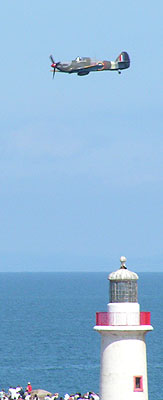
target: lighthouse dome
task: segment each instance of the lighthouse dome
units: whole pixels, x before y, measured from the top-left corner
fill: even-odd
[[[115,271],[110,274],[109,273],[108,279],[111,280],[119,281],[128,280],[137,280],[139,279],[137,274],[127,269],[123,269],[121,268],[116,271]]]
[[[121,267],[117,270],[108,275],[108,279],[111,280],[119,281],[128,280],[138,280],[138,276],[137,274],[133,272],[128,270],[125,264],[127,260],[126,257],[122,256],[121,256],[120,260],[121,264]]]

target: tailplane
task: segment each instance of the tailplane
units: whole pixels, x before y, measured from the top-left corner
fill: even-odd
[[[127,52],[123,51],[123,53],[122,51],[118,57],[117,57],[115,61],[117,64],[117,69],[120,69],[118,70],[129,68],[130,64],[130,60],[129,56]]]

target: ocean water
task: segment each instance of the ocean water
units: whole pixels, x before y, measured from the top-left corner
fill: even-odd
[[[25,388],[29,380],[34,388],[40,388],[54,392],[59,392],[61,396],[67,393],[92,391],[99,392],[100,360],[100,335],[92,329],[95,324],[95,311],[106,311],[109,298],[109,286],[106,272],[97,273],[0,273],[0,358],[1,362],[0,373],[0,388],[8,389],[10,385],[20,385]],[[147,334],[146,338],[147,348],[149,400],[163,400],[163,387],[162,383],[163,371],[163,321],[162,317],[163,297],[163,273],[140,273],[138,284],[138,299],[141,306],[141,311],[151,311],[151,322],[155,330]]]

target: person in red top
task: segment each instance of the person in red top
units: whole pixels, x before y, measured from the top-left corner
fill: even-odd
[[[31,391],[32,393],[32,387],[30,382],[29,381],[26,389],[30,395]]]

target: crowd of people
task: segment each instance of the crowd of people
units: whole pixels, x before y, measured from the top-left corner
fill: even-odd
[[[22,387],[18,385],[19,386],[15,387],[10,386],[7,393],[6,393],[4,389],[3,388],[0,392],[0,400],[25,400],[23,399],[29,400],[31,398],[32,388],[31,384],[32,383],[28,382],[27,386],[25,390],[25,392]]]
[[[93,392],[88,392],[82,395],[81,393],[70,394],[66,393],[62,398],[58,393],[51,394],[42,390],[32,390],[32,386],[30,382],[29,381],[25,390],[20,386],[14,387],[9,387],[7,394],[3,388],[0,392],[0,400],[84,400],[82,399],[89,400],[87,399],[94,400],[99,400],[99,395]]]
[[[61,397],[60,400],[81,400],[86,399],[95,400],[99,400],[99,395],[93,392],[91,392],[89,391],[82,395],[81,393],[71,394],[70,395],[66,393],[63,399]]]

